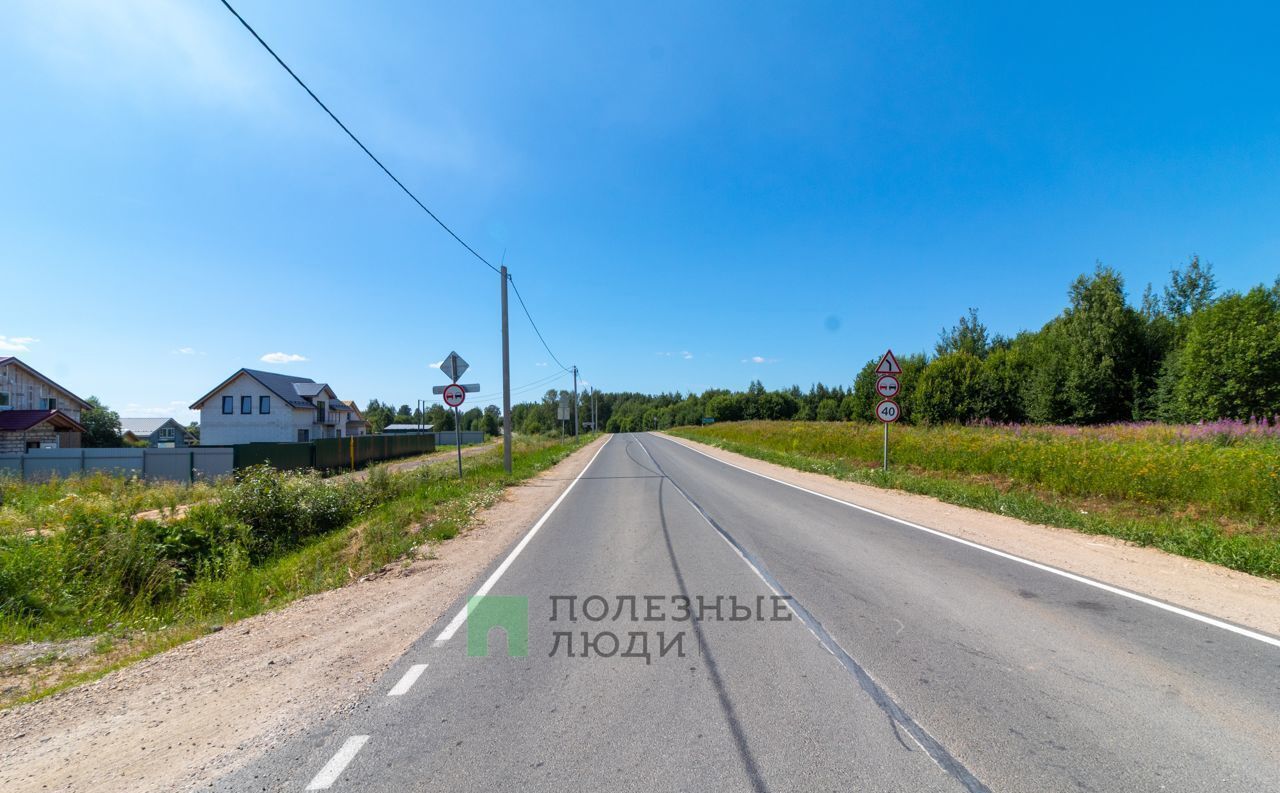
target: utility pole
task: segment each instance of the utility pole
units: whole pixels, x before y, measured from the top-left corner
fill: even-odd
[[[576,442],[578,438],[579,434],[578,407],[578,390],[577,386],[578,368],[575,364],[572,368],[573,378],[573,421],[575,426],[573,435]]]
[[[508,295],[508,273],[504,263],[500,269],[501,293],[502,374],[503,381],[502,392],[503,407],[502,412],[503,454],[504,470],[508,475],[512,473],[512,435],[510,365],[509,356]]]
[[[591,404],[592,426],[593,432],[599,432],[596,409],[596,389],[593,384],[591,392]]]

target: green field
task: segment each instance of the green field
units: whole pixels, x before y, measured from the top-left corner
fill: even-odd
[[[1058,526],[1113,536],[1260,575],[1280,578],[1280,439],[1267,427],[1228,422],[1206,425],[1115,424],[1095,427],[1017,426],[892,426],[889,473],[881,473],[882,426],[853,422],[770,422],[756,421],[672,429],[673,434],[798,469],[934,496],[946,501]]]
[[[193,486],[154,484],[108,476],[76,477],[38,485],[0,478],[0,645],[97,636],[102,655],[121,642],[150,653],[226,623],[350,581],[413,554],[427,544],[451,538],[468,525],[476,511],[495,502],[504,488],[551,467],[577,448],[570,440],[516,439],[512,476],[502,470],[501,447],[464,459],[465,478],[459,483],[455,461],[446,461],[399,473],[375,466],[366,480],[323,480],[314,474],[280,473],[264,467],[249,468],[232,481]],[[138,517],[141,511],[193,504],[182,512]]]

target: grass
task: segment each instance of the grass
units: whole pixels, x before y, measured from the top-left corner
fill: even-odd
[[[455,461],[444,461],[401,473],[377,466],[367,479],[325,483],[316,476],[251,469],[237,481],[191,487],[146,484],[122,480],[39,484],[6,483],[0,540],[0,644],[94,636],[97,662],[42,681],[28,691],[4,696],[5,704],[30,700],[95,677],[239,619],[275,608],[306,595],[341,586],[458,534],[470,524],[476,512],[498,500],[504,488],[548,469],[579,447],[567,441],[521,437],[514,446],[512,475],[503,472],[500,447],[464,459],[465,478],[458,482]],[[132,517],[142,510],[193,502],[198,505],[183,515],[164,522]],[[95,495],[82,497],[78,484]]]
[[[1015,517],[1023,520],[1114,537],[1261,576],[1280,579],[1280,441],[1270,437],[1207,436],[1170,427],[1127,425],[1097,428],[961,427],[892,427],[890,443],[890,472],[880,471],[882,432],[880,425],[821,422],[738,422],[669,430],[672,434],[785,466],[867,484],[931,496],[950,503]]]

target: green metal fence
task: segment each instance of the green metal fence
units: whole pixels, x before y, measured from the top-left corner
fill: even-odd
[[[307,443],[253,443],[234,446],[234,466],[238,470],[248,466],[265,463],[279,470],[310,468],[333,470],[358,468],[371,462],[435,452],[436,445],[434,433],[396,435],[371,435],[318,440]]]

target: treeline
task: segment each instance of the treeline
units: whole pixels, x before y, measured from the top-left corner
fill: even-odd
[[[1192,422],[1225,418],[1275,421],[1280,412],[1280,281],[1246,291],[1219,293],[1211,266],[1193,257],[1186,266],[1172,270],[1169,283],[1158,291],[1149,284],[1138,306],[1129,304],[1121,275],[1104,265],[1075,279],[1068,290],[1068,306],[1039,330],[1022,332],[1011,338],[990,334],[974,310],[943,331],[932,353],[899,355],[903,421],[918,423],[971,422],[975,421],[1086,424],[1136,420]],[[598,393],[597,408],[602,429],[614,432],[695,424],[707,417],[717,420],[871,420],[879,398],[874,389],[876,358],[862,367],[850,389],[822,385],[769,392],[757,380],[744,392],[710,390],[700,394]],[[556,392],[548,392],[540,404],[513,409],[517,429],[529,431],[554,427]],[[589,398],[582,396],[581,417],[589,418]],[[520,415],[527,417],[530,427],[521,426]]]
[[[452,431],[454,427],[454,411],[439,404],[430,405],[425,411],[403,404],[396,408],[392,403],[371,399],[363,412],[365,419],[370,422],[372,432],[378,433],[391,424],[429,424],[434,431]],[[463,431],[482,430],[490,435],[498,435],[501,425],[501,411],[495,404],[482,408],[477,406],[464,411],[461,416],[461,427]]]

